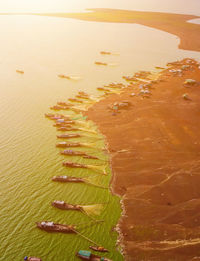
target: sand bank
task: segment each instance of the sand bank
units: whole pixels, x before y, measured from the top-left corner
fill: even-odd
[[[197,260],[192,258],[197,257],[200,246],[200,192],[199,187],[200,177],[199,173],[200,167],[200,138],[199,134],[200,126],[200,107],[199,103],[200,89],[200,84],[188,87],[183,86],[185,79],[191,78],[200,82],[200,68],[195,64],[179,74],[165,70],[160,74],[158,82],[153,83],[149,88],[150,94],[141,94],[141,82],[132,84],[120,94],[112,94],[91,107],[86,114],[98,125],[100,130],[106,137],[110,154],[113,173],[113,191],[122,197],[123,201],[125,214],[121,219],[119,226],[123,235],[123,242],[125,246],[126,260],[134,261],[139,260],[157,260],[161,261],[174,260],[182,261]],[[113,111],[110,107],[124,100],[132,103],[127,108]],[[174,65],[169,69],[182,68],[182,64]],[[182,63],[187,65],[187,59]]]
[[[89,9],[90,12],[86,13],[48,13],[38,14],[41,15],[50,16],[71,18],[89,21],[101,22],[122,23],[134,23],[139,24],[161,30],[170,33],[179,37],[180,41],[179,47],[180,49],[196,51],[200,51],[200,25],[187,22],[189,20],[199,18],[198,16],[190,15],[175,14],[154,12],[148,12],[134,11],[111,9]]]

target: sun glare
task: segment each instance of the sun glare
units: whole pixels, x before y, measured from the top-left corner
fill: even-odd
[[[81,0],[57,0],[59,1],[53,0],[8,0],[6,1],[0,0],[0,12],[28,12],[57,12],[68,11],[79,10],[83,7],[82,6]]]

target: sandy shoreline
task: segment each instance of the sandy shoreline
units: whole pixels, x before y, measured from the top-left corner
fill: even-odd
[[[92,120],[97,124],[100,130],[107,139],[113,173],[113,191],[123,198],[125,213],[121,219],[119,226],[123,234],[126,260],[175,260],[188,261],[197,256],[200,245],[200,194],[198,184],[200,177],[198,172],[200,167],[199,158],[199,151],[200,147],[199,136],[200,120],[199,107],[200,85],[188,87],[183,86],[184,80],[191,78],[200,82],[200,70],[196,64],[191,65],[186,59],[181,65],[172,65],[171,70],[181,68],[189,63],[190,68],[183,71],[181,75],[166,70],[161,73],[159,80],[149,88],[151,94],[140,95],[140,82],[133,84],[120,94],[113,94],[92,106],[86,114]],[[119,103],[126,100],[132,104],[124,109],[114,112],[108,106],[112,107],[114,103]],[[137,95],[131,97],[133,92]]]
[[[187,15],[166,13],[154,12],[148,12],[134,11],[114,9],[105,9],[98,8],[94,9],[87,9],[91,12],[81,13],[47,13],[35,14],[37,15],[58,17],[71,18],[88,21],[102,22],[121,23],[135,23],[150,27],[164,31],[170,33],[179,37],[180,41],[179,47],[180,49],[196,51],[200,51],[200,25],[187,22],[187,21],[200,17],[193,15]]]

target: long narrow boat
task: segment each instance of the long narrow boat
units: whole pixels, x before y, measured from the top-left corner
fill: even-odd
[[[89,248],[95,251],[102,252],[109,252],[107,249],[101,246],[89,246]]]
[[[63,162],[63,166],[71,168],[80,168],[91,169],[104,175],[108,175],[106,173],[106,165],[97,165],[81,164],[72,162],[68,162],[67,160],[67,162]]]
[[[93,254],[89,251],[83,250],[81,250],[77,252],[76,256],[83,260],[98,261],[113,261],[107,258],[98,256]]]
[[[52,202],[52,206],[53,206],[60,209],[65,210],[74,210],[81,211],[83,210],[81,206],[79,205],[75,205],[69,204],[63,201],[58,201],[56,200]]]
[[[57,102],[58,105],[63,106],[72,106],[72,104],[65,102]]]
[[[22,70],[16,70],[16,72],[20,74],[24,74],[24,71]]]
[[[94,143],[88,143],[72,142],[68,143],[68,142],[63,141],[58,143],[57,142],[56,147],[64,148],[81,147],[95,148],[96,150],[96,144]],[[101,150],[105,148],[103,148],[98,149]]]
[[[69,119],[57,119],[55,124],[59,124],[57,125],[61,126],[70,125],[68,124],[72,125],[70,124],[75,124],[75,121],[73,121]]]
[[[95,62],[96,65],[102,65],[106,66],[107,64],[108,63],[100,62]]]
[[[105,55],[111,55],[111,52],[105,51],[101,51],[100,54]]]
[[[70,80],[72,78],[70,76],[62,74],[59,74],[58,77],[61,78]]]
[[[67,182],[65,183],[69,182],[80,183],[85,183],[85,180],[82,178],[80,178],[68,176],[63,175],[65,176],[54,176],[52,179],[52,181],[63,182]]]
[[[60,154],[68,156],[83,156],[83,158],[92,159],[98,159],[98,157],[89,155],[84,152],[80,151],[67,150],[63,150],[65,151],[60,152]]]
[[[52,181],[59,182],[68,183],[72,182],[73,183],[83,183],[88,184],[104,189],[108,189],[108,187],[106,187],[100,184],[94,182],[92,178],[90,177],[80,178],[69,176],[63,175],[65,176],[56,176],[52,177]]]
[[[57,135],[57,138],[62,139],[76,138],[82,137],[82,135],[78,134],[64,134],[60,135]]]
[[[103,210],[104,206],[104,204],[99,204],[87,205],[83,205],[75,204],[75,205],[67,203],[63,201],[60,201],[56,200],[51,203],[53,207],[64,210],[73,210],[83,212],[81,213],[85,214],[91,218],[91,219],[97,221],[91,216],[96,216],[100,215]]]
[[[24,259],[26,261],[42,261],[42,259],[35,257],[31,257],[25,256]]]
[[[78,128],[74,128],[69,125],[64,125],[66,126],[61,125],[60,126],[56,126],[54,127],[58,127],[57,130],[58,131],[64,131],[62,132],[67,131],[79,131],[79,129]]]
[[[83,101],[75,98],[69,98],[68,100],[72,102],[84,103],[83,102]]]
[[[37,227],[48,232],[53,232],[70,233],[76,233],[76,227],[73,225],[69,225],[57,224],[52,222],[46,221],[42,221],[44,222],[36,222]]]
[[[80,143],[70,143],[64,142],[60,142],[56,144],[56,147],[64,148],[71,147],[80,147],[84,146]]]
[[[88,168],[87,165],[77,163],[71,162],[63,162],[63,166],[74,168]]]

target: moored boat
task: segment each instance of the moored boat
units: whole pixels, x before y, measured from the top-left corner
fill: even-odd
[[[41,222],[36,222],[37,227],[48,232],[53,232],[70,233],[76,233],[75,229],[77,228],[73,225],[70,225],[58,224],[51,222],[47,221],[43,221]]]
[[[101,246],[89,246],[89,248],[95,251],[102,252],[109,252],[107,249]]]
[[[80,168],[91,169],[104,175],[107,175],[106,170],[106,165],[96,165],[82,164],[71,162],[70,162],[66,161],[68,162],[63,162],[63,166],[71,168]]]
[[[84,158],[93,159],[99,159],[95,156],[92,156],[85,153],[86,152],[78,151],[69,150],[65,150],[61,152],[60,153],[60,154],[70,156],[83,156]]]
[[[75,205],[69,204],[63,201],[60,201],[56,200],[52,202],[52,206],[53,206],[60,209],[65,210],[74,210],[81,211],[82,209],[83,208],[79,205]]]
[[[58,105],[63,106],[71,106],[72,104],[64,102],[57,102]]]
[[[83,260],[99,261],[113,261],[107,258],[98,256],[93,254],[89,251],[83,250],[81,250],[77,252],[76,256]]]
[[[77,163],[69,162],[63,162],[63,166],[74,168],[87,168],[87,165]]]
[[[42,259],[35,257],[31,257],[25,256],[24,259],[26,261],[42,261]]]
[[[81,183],[85,183],[85,180],[81,178],[74,177],[63,175],[65,176],[54,176],[52,179],[52,181],[63,182],[68,182]]]
[[[75,98],[69,98],[68,100],[72,102],[75,102],[82,103],[84,102],[80,100]]]
[[[24,259],[26,261],[42,261],[42,259],[35,257],[31,257],[25,256]]]
[[[62,135],[57,135],[57,138],[62,139],[75,138],[83,137],[79,134],[60,134]]]
[[[58,131],[77,131],[80,129],[74,128],[69,125],[64,126],[60,125],[61,126],[55,126],[58,127],[57,130]]]
[[[82,146],[81,143],[70,143],[64,142],[60,142],[56,144],[56,147],[64,148],[71,147],[81,147]]]

